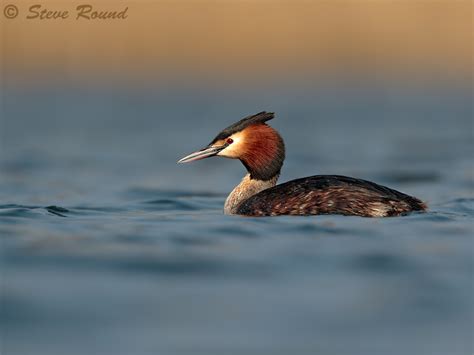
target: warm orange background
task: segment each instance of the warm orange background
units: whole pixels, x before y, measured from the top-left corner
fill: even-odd
[[[472,66],[472,1],[447,0],[443,1],[388,1],[383,0],[361,1],[354,0],[332,1],[204,1],[188,0],[115,2],[111,1],[10,1],[1,4],[13,3],[19,7],[20,14],[17,19],[6,20],[0,12],[1,26],[3,79],[10,85],[51,82],[61,80],[80,82],[111,80],[139,85],[150,82],[182,80],[217,81],[224,84],[227,80],[255,82],[262,80],[312,80],[325,76],[367,75],[373,78],[387,80],[446,80],[464,83],[470,83]],[[36,2],[51,10],[68,10],[73,14],[76,5],[88,3],[101,10],[120,10],[128,6],[128,18],[124,20],[92,21],[70,19],[64,20],[25,20],[25,11]]]

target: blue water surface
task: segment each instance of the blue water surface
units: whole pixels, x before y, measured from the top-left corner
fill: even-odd
[[[2,141],[0,195],[2,354],[84,355],[199,354],[314,354],[461,355],[472,353],[473,311],[473,267],[472,246],[474,207],[472,149],[472,93],[466,89],[381,87],[374,85],[362,86],[248,89],[153,88],[134,90],[106,87],[95,89],[55,85],[40,89],[14,88],[3,93]],[[241,117],[262,110],[274,111],[278,114],[271,124],[280,131],[287,144],[287,158],[280,181],[316,174],[342,174],[368,179],[419,197],[429,205],[429,213],[382,219],[336,216],[249,218],[222,215],[225,197],[245,172],[239,162],[219,158],[178,166],[176,160],[208,143],[220,130]]]

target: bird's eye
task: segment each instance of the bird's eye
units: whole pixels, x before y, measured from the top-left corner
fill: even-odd
[[[232,138],[227,138],[226,142],[228,143],[226,144],[232,144],[234,142]]]

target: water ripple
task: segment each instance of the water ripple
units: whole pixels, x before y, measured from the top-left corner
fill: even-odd
[[[34,217],[38,216],[38,212],[45,211],[52,215],[60,217],[66,217],[65,213],[69,213],[69,210],[65,208],[53,205],[44,207],[36,206],[29,206],[13,204],[7,204],[3,205],[0,205],[0,216],[7,217]]]

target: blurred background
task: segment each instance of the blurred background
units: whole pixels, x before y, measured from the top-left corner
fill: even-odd
[[[472,1],[455,0],[221,1],[90,1],[93,11],[124,11],[125,19],[76,19],[78,2],[13,0],[0,3],[1,98],[0,129],[0,220],[2,279],[1,354],[289,354],[472,354],[472,279],[473,185]],[[179,158],[207,144],[222,129],[242,117],[264,110],[277,113],[272,124],[285,138],[288,153],[280,181],[316,174],[343,174],[372,180],[417,196],[431,206],[428,214],[382,220],[323,216],[308,218],[244,219],[221,215],[225,197],[245,172],[239,162],[215,158],[181,167],[175,164]],[[31,5],[40,5],[39,11],[68,11],[68,19],[29,19]]]

